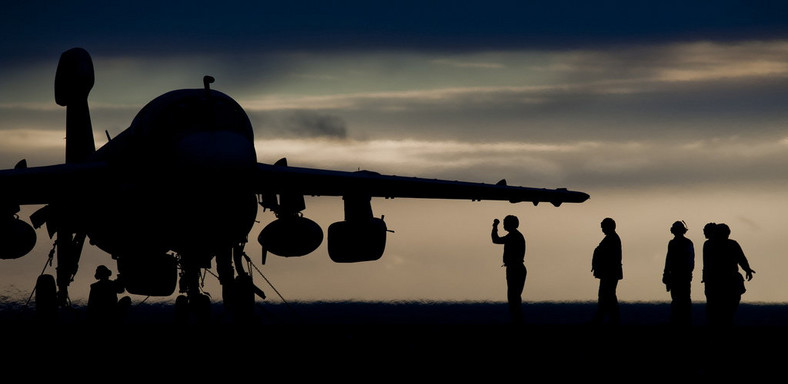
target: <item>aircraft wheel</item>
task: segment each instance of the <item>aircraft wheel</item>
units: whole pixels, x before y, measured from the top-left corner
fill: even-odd
[[[211,304],[210,297],[204,294],[201,294],[194,297],[191,302],[192,310],[194,314],[196,319],[199,323],[203,323],[207,322],[210,318],[211,312]]]
[[[54,276],[46,274],[43,274],[38,277],[35,288],[35,300],[36,314],[39,319],[45,321],[52,321],[56,318],[57,310],[57,299],[56,284]]]
[[[236,321],[245,322],[250,321],[253,315],[255,299],[253,287],[254,287],[250,276],[237,276],[235,281],[232,300],[233,304],[233,313]]]
[[[175,312],[175,322],[182,324],[187,322],[189,317],[189,309],[188,300],[187,296],[183,295],[179,295],[176,299],[174,308]]]

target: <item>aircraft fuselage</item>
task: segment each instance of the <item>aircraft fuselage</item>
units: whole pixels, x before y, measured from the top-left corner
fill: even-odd
[[[107,163],[106,180],[96,180],[95,189],[78,198],[84,203],[73,206],[85,208],[84,225],[92,243],[113,255],[139,251],[191,253],[210,255],[218,249],[226,249],[240,242],[245,242],[257,214],[257,198],[253,190],[246,187],[256,163],[252,127],[245,112],[234,100],[220,92],[207,89],[190,89],[169,92],[153,100],[140,111],[129,128],[97,150],[90,161]]]

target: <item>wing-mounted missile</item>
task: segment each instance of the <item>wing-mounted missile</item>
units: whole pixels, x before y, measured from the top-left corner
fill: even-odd
[[[550,202],[553,206],[557,207],[561,206],[562,202],[563,201],[558,200],[554,200]],[[557,191],[567,192],[567,189],[565,188],[558,188]]]
[[[291,191],[283,191],[278,194],[268,192],[264,194],[260,203],[264,209],[271,209],[276,214],[277,218],[263,229],[258,236],[258,241],[263,249],[263,264],[268,252],[285,257],[295,257],[307,255],[317,249],[322,242],[324,237],[322,229],[317,223],[303,216],[301,212],[306,208],[303,194]],[[277,166],[286,167],[288,162],[284,158],[273,164]]]
[[[377,260],[383,255],[385,248],[387,227],[382,217],[374,218],[371,206],[371,197],[364,195],[349,195],[344,197],[345,221],[332,223],[328,229],[328,250],[330,258],[334,261],[340,263],[346,263]]]

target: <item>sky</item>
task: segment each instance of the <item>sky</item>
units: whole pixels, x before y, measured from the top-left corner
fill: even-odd
[[[337,265],[328,258],[325,243],[313,254],[292,259],[269,255],[264,265],[256,234],[275,217],[261,209],[245,250],[261,273],[253,276],[270,300],[504,301],[506,288],[500,246],[490,243],[492,219],[516,214],[527,242],[525,301],[596,301],[597,282],[590,272],[591,253],[603,236],[598,225],[605,216],[615,218],[622,241],[624,278],[618,288],[619,301],[670,301],[661,280],[671,223],[684,219],[697,250],[692,299],[705,301],[700,278],[704,223],[727,222],[756,272],[743,298],[745,302],[782,303],[788,301],[788,263],[785,230],[788,226],[788,109],[788,5],[775,1],[650,1],[452,2],[445,1],[395,2],[157,2],[147,0],[130,2],[20,2],[5,6],[0,40],[0,167],[9,168],[24,158],[30,167],[64,162],[65,110],[54,103],[54,75],[60,53],[75,46],[89,50],[97,76],[89,101],[97,147],[124,130],[144,104],[172,89],[201,87],[204,74],[216,78],[212,88],[230,95],[246,110],[254,127],[258,160],[270,164],[285,156],[289,165],[344,170],[367,169],[389,174],[493,183],[505,178],[510,185],[579,190],[590,194],[588,202],[557,207],[547,204],[400,199],[372,201],[375,216],[384,216],[389,228],[386,253],[379,261]],[[55,273],[46,261],[53,242],[42,227],[35,250],[21,259],[0,261],[0,297],[27,299],[40,272]],[[88,245],[71,291],[73,301],[85,299],[96,264],[114,266],[108,254]],[[308,198],[304,215],[326,228],[343,217],[341,198]],[[215,276],[205,274],[206,292],[221,297]],[[26,219],[38,207],[24,207],[19,217]]]

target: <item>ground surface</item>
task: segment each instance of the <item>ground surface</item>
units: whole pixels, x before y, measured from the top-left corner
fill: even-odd
[[[81,307],[61,314],[57,323],[41,323],[26,307],[0,311],[4,349],[2,360],[7,368],[32,361],[42,363],[40,374],[107,375],[111,378],[195,378],[203,382],[273,375],[286,379],[335,379],[347,381],[463,379],[493,381],[513,376],[562,382],[575,381],[651,382],[672,379],[756,379],[782,375],[788,331],[788,305],[741,305],[736,326],[716,330],[705,325],[702,305],[695,305],[695,325],[683,328],[668,326],[669,304],[622,303],[622,324],[618,326],[592,326],[587,323],[594,311],[593,303],[526,303],[526,324],[509,325],[503,303],[293,303],[289,304],[259,304],[253,320],[245,324],[234,323],[215,305],[213,317],[206,323],[175,324],[170,305],[135,305],[122,324],[101,327],[85,323]]]

